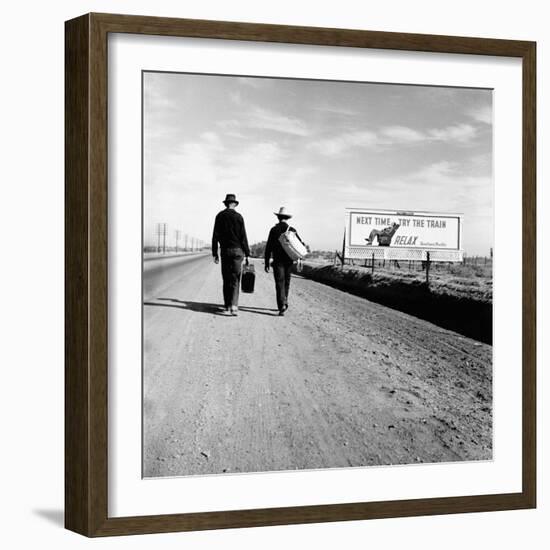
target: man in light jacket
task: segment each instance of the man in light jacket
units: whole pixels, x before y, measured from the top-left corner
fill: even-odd
[[[287,222],[293,215],[287,213],[285,207],[281,207],[278,213],[274,213],[279,220],[277,224],[271,228],[268,238],[265,250],[265,271],[269,273],[270,263],[270,258],[273,257],[272,265],[275,283],[277,304],[279,312],[279,316],[284,316],[285,312],[288,308],[288,300],[290,283],[293,261],[284,250],[279,240],[279,236],[288,230],[294,232],[302,244],[304,244],[294,228],[289,226]]]

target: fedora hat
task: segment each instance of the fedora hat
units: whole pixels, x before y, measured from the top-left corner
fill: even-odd
[[[283,217],[288,219],[292,217],[292,215],[287,212],[285,207],[280,207],[280,208],[279,212],[274,212],[275,215],[279,217]]]
[[[239,203],[240,202],[236,200],[236,198],[235,194],[227,194],[225,200],[221,202],[223,202],[225,204],[231,203],[235,203],[237,206]]]

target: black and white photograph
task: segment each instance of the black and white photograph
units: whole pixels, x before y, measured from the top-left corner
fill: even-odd
[[[492,300],[494,227],[493,142],[493,93],[491,89],[146,71],[142,72],[142,476],[147,478],[426,464],[493,460],[493,309]]]
[[[543,371],[550,362],[550,299],[545,274],[550,273],[550,193],[542,183],[550,176],[550,39],[547,3],[529,0],[513,5],[491,0],[444,4],[435,0],[307,2],[95,0],[48,3],[26,0],[4,4],[2,114],[2,217],[4,241],[2,366],[6,377],[2,399],[2,546],[7,549],[104,550],[207,550],[330,550],[344,546],[392,550],[542,550],[548,546],[550,475],[541,475],[550,453],[550,377]]]

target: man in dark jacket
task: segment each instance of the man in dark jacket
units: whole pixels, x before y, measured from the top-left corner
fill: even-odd
[[[273,259],[272,265],[275,282],[277,304],[279,312],[279,316],[283,316],[288,307],[288,302],[289,290],[293,260],[287,255],[279,241],[280,235],[289,230],[295,233],[299,240],[303,243],[294,228],[289,226],[287,220],[293,216],[287,213],[285,208],[281,207],[278,213],[275,214],[280,222],[271,228],[268,238],[265,250],[265,271],[269,272],[269,266],[271,255]]]
[[[216,215],[212,240],[212,252],[215,264],[219,263],[218,248],[218,242],[221,250],[221,267],[223,282],[223,292],[225,312],[236,317],[238,310],[239,289],[243,257],[248,261],[250,252],[243,217],[235,209],[239,203],[234,194],[227,194],[223,203],[227,207]]]

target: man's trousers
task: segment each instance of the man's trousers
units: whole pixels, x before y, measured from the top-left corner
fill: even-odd
[[[279,311],[283,310],[288,304],[288,299],[290,282],[293,263],[273,263],[272,265],[275,282],[277,304]]]
[[[229,248],[221,251],[221,267],[223,282],[223,289],[224,305],[227,309],[232,306],[238,306],[240,281],[242,267],[242,263],[244,256],[242,249],[238,248]]]

